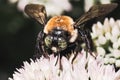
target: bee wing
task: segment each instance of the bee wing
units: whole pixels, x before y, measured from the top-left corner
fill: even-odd
[[[39,22],[40,23],[44,25],[45,25],[46,21],[47,13],[46,15],[46,10],[44,6],[39,4],[29,4],[25,6],[25,10],[24,10],[26,14],[32,18],[33,18]]]
[[[105,4],[99,5],[95,5],[90,8],[88,12],[87,12],[83,15],[75,22],[74,27],[76,27],[76,28],[80,25],[86,22],[101,16],[103,16],[109,13],[114,10],[117,6],[117,3],[113,3],[109,4]]]

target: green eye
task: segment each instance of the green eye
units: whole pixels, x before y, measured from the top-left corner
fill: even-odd
[[[67,43],[66,43],[65,39],[59,38],[58,42],[58,46],[63,50],[67,47]]]
[[[48,47],[50,47],[52,42],[52,40],[50,36],[47,36],[45,39],[45,45]]]

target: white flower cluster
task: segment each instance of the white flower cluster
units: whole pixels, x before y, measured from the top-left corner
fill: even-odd
[[[50,59],[40,58],[42,59],[38,59],[34,62],[32,59],[30,63],[26,62],[24,62],[24,66],[21,68],[16,70],[18,71],[13,74],[13,78],[9,78],[9,80],[120,80],[120,71],[119,69],[116,73],[113,65],[104,65],[101,59],[97,57],[96,59],[92,58],[94,57],[88,54],[88,56],[86,59],[86,52],[84,50],[80,53],[79,53],[71,65],[71,62],[74,56],[74,54],[71,56],[69,60],[65,57],[62,57],[62,59],[59,59],[57,64],[56,65],[57,57],[59,56],[55,57],[52,55],[51,54]],[[59,60],[61,60],[62,71],[60,68]]]
[[[103,24],[99,22],[97,22],[97,23],[93,25],[92,29],[92,33],[91,34],[96,47],[97,54],[103,57],[105,57],[104,59],[106,64],[113,64],[113,63],[118,67],[120,67],[120,20],[116,20],[116,21],[112,18],[111,17],[109,21],[108,18],[106,18]]]
[[[111,0],[86,0],[84,1],[85,5],[84,7],[86,12],[87,11],[88,11],[90,7],[92,7],[95,3],[95,1],[98,1],[102,4],[106,4],[111,3]]]
[[[24,9],[26,5],[31,3],[32,4],[41,4],[45,6],[46,7],[47,15],[49,16],[53,16],[62,14],[63,11],[67,11],[71,10],[72,7],[69,1],[70,0],[9,0],[11,3],[16,2],[18,2],[18,8],[19,10],[24,12]]]

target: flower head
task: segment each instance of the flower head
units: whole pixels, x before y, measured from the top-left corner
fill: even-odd
[[[85,6],[84,5],[85,11],[88,11],[90,7],[91,7],[95,4],[99,4],[97,3],[103,4],[107,4],[111,3],[111,0],[84,0]]]
[[[92,29],[92,33],[91,33],[94,44],[95,42],[95,47],[98,54],[98,55],[102,55],[101,56],[106,58],[104,58],[105,60],[105,64],[114,64],[118,67],[118,63],[120,65],[118,62],[117,65],[116,64],[117,60],[119,60],[120,58],[120,20],[116,20],[116,22],[113,18],[107,19],[109,18],[106,18],[103,24],[99,22],[97,22],[97,23],[93,25]]]
[[[88,54],[88,56],[85,54],[87,53],[83,50],[82,52],[78,54],[74,61],[72,63],[72,60],[74,56],[74,53],[68,60],[67,58],[63,56],[62,58],[58,60],[57,64],[56,65],[57,57],[59,56],[54,57],[54,55],[50,55],[50,59],[47,59],[43,57],[40,59],[36,59],[36,61],[33,61],[32,58],[30,63],[26,62],[24,62],[24,66],[16,71],[13,75],[13,78],[9,78],[9,80],[90,80],[119,80],[120,78],[120,70],[116,72],[113,66],[114,65],[104,65],[102,59],[101,61],[99,57],[98,56],[95,60],[91,55]],[[62,69],[61,71],[59,62],[61,59],[61,63]],[[86,59],[86,55],[87,57],[87,58]]]
[[[45,6],[46,7],[47,15],[50,16],[60,15],[63,11],[70,11],[72,7],[68,0],[15,0],[18,1],[18,5],[17,5],[19,10],[23,12],[24,12],[24,9],[27,4],[40,4]],[[12,3],[16,1],[10,0],[8,0]]]

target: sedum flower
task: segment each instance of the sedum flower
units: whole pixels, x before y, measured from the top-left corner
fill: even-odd
[[[45,6],[46,7],[47,15],[50,16],[58,15],[62,14],[63,11],[70,11],[72,7],[69,1],[70,0],[17,0],[18,2],[17,6],[20,11],[24,12],[24,9],[26,5],[30,3],[35,4],[41,4]],[[9,2],[13,3],[13,0],[9,0]]]
[[[85,12],[86,11],[88,11],[90,7],[91,7],[96,4],[100,3],[101,4],[107,4],[111,3],[111,0],[84,0],[85,5],[84,3]]]
[[[85,12],[86,11],[88,11],[90,7],[92,7],[94,4],[94,0],[85,0],[84,3]]]
[[[74,61],[72,63],[72,60],[75,55],[73,53],[68,60],[64,55],[61,59],[59,59],[56,65],[57,57],[59,56],[54,57],[54,55],[50,55],[50,59],[45,59],[47,58],[41,57],[40,59],[36,59],[34,62],[31,58],[31,62],[30,63],[26,62],[24,62],[24,66],[13,73],[13,78],[9,78],[9,80],[120,80],[120,71],[119,69],[116,73],[113,65],[105,65],[103,64],[103,60],[100,59],[100,57],[97,57],[95,60],[90,54],[86,55],[86,53],[83,49],[82,52],[78,54]],[[62,70],[60,67],[60,60],[62,61],[61,62]]]
[[[10,4],[11,2],[12,4],[17,2],[19,0],[8,0]]]
[[[92,26],[92,31],[91,35],[94,43],[95,44],[96,52],[99,54],[97,55],[102,55],[102,56],[105,60],[105,64],[109,63],[111,64],[115,64],[116,66],[119,65],[120,65],[120,63],[117,63],[117,65],[116,65],[116,61],[119,60],[120,60],[120,20],[116,20],[116,22],[113,18],[107,19],[109,18],[106,18],[103,24],[99,22],[98,22]]]
[[[111,3],[111,0],[100,0],[101,4],[107,4]]]

